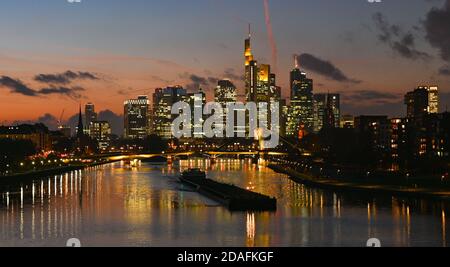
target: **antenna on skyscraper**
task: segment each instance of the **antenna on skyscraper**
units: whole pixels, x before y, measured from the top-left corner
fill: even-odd
[[[294,60],[295,68],[298,69],[299,69],[299,62],[298,55],[296,54],[294,54]]]
[[[251,23],[249,23],[248,26],[248,35],[250,39],[251,37]]]

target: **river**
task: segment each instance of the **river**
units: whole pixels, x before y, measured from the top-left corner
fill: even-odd
[[[211,247],[244,246],[252,247],[281,246],[364,246],[369,238],[379,238],[384,246],[427,246],[440,247],[449,245],[449,239],[447,217],[450,213],[449,203],[416,199],[400,199],[393,197],[360,195],[319,190],[297,184],[284,175],[278,174],[265,167],[253,164],[247,160],[222,159],[212,166],[208,160],[196,159],[177,162],[172,166],[143,163],[137,168],[129,168],[118,162],[44,179],[39,179],[21,186],[0,189],[0,246],[64,246],[69,238],[78,238],[84,246],[206,246]],[[248,213],[233,213],[179,183],[177,177],[181,171],[190,167],[198,167],[207,170],[209,178],[247,188],[278,198],[278,212]]]

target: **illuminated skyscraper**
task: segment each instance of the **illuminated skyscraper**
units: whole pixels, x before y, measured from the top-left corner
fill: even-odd
[[[131,99],[124,102],[124,134],[125,138],[130,139],[143,139],[147,137],[150,133],[150,102],[147,96],[140,96],[136,99]]]
[[[314,132],[318,132],[322,130],[322,128],[339,128],[340,126],[341,115],[340,108],[340,94],[314,94]]]
[[[97,121],[97,114],[95,111],[95,105],[92,103],[87,103],[85,106],[85,130],[84,128],[86,134],[92,137],[90,134],[90,127],[93,122]]]
[[[294,90],[295,89],[294,85],[300,81],[302,80],[302,78],[304,75],[300,69],[298,55],[294,55],[294,69],[291,71],[290,76],[290,95],[291,99],[293,99],[295,94],[296,94]]]
[[[254,58],[251,47],[251,33],[249,28],[249,35],[245,42],[245,49],[244,53],[245,59],[245,88],[246,100],[249,102],[257,102],[257,98],[258,76],[258,66],[257,62]]]
[[[109,147],[111,139],[112,130],[111,129],[110,123],[105,121],[95,121],[90,124],[90,134],[91,138],[97,141],[99,146],[99,148],[103,150]]]
[[[265,64],[261,64],[258,69],[257,86],[256,98],[256,102],[270,102],[271,84],[271,75],[272,77],[270,65]]]
[[[428,112],[431,114],[435,114],[439,113],[439,91],[437,86],[432,86],[428,88],[429,96]]]
[[[237,89],[235,85],[229,80],[220,80],[219,82],[218,80],[218,85],[215,90],[215,102],[222,104],[222,105],[225,109],[227,103],[235,103],[237,100]]]
[[[259,109],[258,114],[258,118],[249,117],[247,112],[247,121],[250,125],[257,124],[259,128],[270,128],[272,120],[273,111],[270,110],[271,102],[279,102],[281,99],[281,88],[276,85],[276,75],[271,72],[271,66],[267,64],[258,65],[257,61],[254,58],[251,47],[251,34],[249,30],[249,37],[245,41],[245,86],[246,102],[255,102],[259,108],[260,103],[267,103],[267,110],[265,111]],[[249,130],[247,126],[246,133],[250,135]],[[278,114],[281,114],[281,106]],[[266,123],[265,127],[261,125]]]
[[[287,134],[294,136],[298,134],[302,136],[307,133],[313,132],[314,128],[314,110],[313,87],[313,79],[308,79],[305,72],[300,71],[296,56],[295,61],[295,68],[291,72],[291,105],[289,113],[291,113],[291,117],[288,121],[287,130]]]
[[[408,128],[410,141],[409,146],[413,148],[413,153],[415,157],[420,157],[432,153],[442,154],[442,151],[438,151],[434,150],[442,146],[440,138],[436,138],[440,134],[435,130],[439,129],[440,120],[438,119],[439,105],[438,87],[421,86],[413,91],[407,93],[405,97],[405,103],[407,107]]]
[[[407,117],[414,120],[420,124],[423,123],[424,116],[428,114],[435,114],[439,113],[439,102],[438,87],[434,86],[433,87],[425,86],[421,86],[413,91],[407,93],[405,97],[405,103],[407,107]]]
[[[223,123],[217,126],[223,129],[224,129],[224,137],[226,133],[226,131],[225,133],[226,127],[226,123],[228,115],[227,103],[233,103],[237,102],[237,89],[236,87],[231,81],[227,80],[222,80],[218,82],[218,85],[215,90],[215,102],[220,103],[223,109]],[[235,131],[237,130],[236,128]]]
[[[281,93],[281,87],[277,86],[276,79],[276,75],[272,73],[270,75],[270,94],[269,92],[270,97],[270,101],[281,101],[282,94]]]
[[[97,121],[97,114],[95,111],[95,105],[91,103],[89,103],[85,105],[85,111],[86,123],[86,127],[89,127],[91,123]]]
[[[187,101],[187,91],[180,86],[176,86],[174,87],[160,88],[156,89],[153,95],[153,123],[152,127],[155,134],[164,139],[168,139],[172,138],[172,123],[176,116],[171,114],[172,105],[181,101]]]
[[[195,138],[203,138],[204,136],[203,128],[203,124],[206,118],[203,115],[203,110],[206,104],[206,95],[204,91],[200,88],[198,92],[188,94],[187,99],[191,108],[191,118],[192,132],[192,136]]]

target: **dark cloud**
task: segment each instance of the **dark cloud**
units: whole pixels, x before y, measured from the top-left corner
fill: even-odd
[[[445,5],[441,8],[434,8],[428,13],[424,22],[424,25],[426,33],[426,38],[432,46],[440,50],[440,54],[443,60],[450,62],[450,0],[446,0]]]
[[[208,81],[207,78],[201,77],[194,74],[191,74],[189,77],[189,78],[193,83],[198,85],[200,86],[204,86],[208,85]]]
[[[64,87],[52,86],[36,90],[28,86],[20,80],[16,79],[6,76],[2,76],[0,79],[0,87],[8,88],[10,92],[32,97],[38,96],[53,95],[63,95],[75,99],[81,98],[80,92],[85,90],[80,87],[74,87],[70,88],[68,87]]]
[[[372,90],[358,90],[354,91],[342,93],[346,102],[350,102],[354,101],[359,102],[366,102],[368,101],[373,102],[377,102],[382,103],[396,101],[401,98],[401,95],[391,93],[383,92]]]
[[[182,79],[188,80],[188,84],[185,86],[188,91],[197,91],[200,87],[206,91],[211,90],[215,88],[220,80],[224,79],[228,79],[234,82],[238,83],[244,81],[244,76],[235,73],[237,72],[232,68],[227,68],[222,75],[216,75],[212,73],[208,70],[205,70],[205,74],[201,75],[188,73],[184,73],[178,76]]]
[[[74,87],[70,88],[66,87],[61,87],[51,86],[51,87],[40,89],[37,93],[41,95],[46,95],[55,94],[64,95],[74,99],[78,99],[82,97],[83,96],[79,93],[86,90],[85,89],[80,87]]]
[[[196,91],[200,88],[204,89],[204,91],[206,91],[216,87],[219,80],[220,79],[215,77],[209,76],[211,77],[205,77],[194,74],[185,73],[179,76],[181,77],[179,78],[186,79],[190,82],[186,85],[186,89],[189,91]]]
[[[315,72],[328,78],[340,82],[359,83],[362,82],[348,77],[338,68],[335,65],[328,61],[323,60],[317,57],[310,54],[305,53],[300,56],[300,61],[303,67],[308,70]]]
[[[6,76],[1,76],[0,79],[0,86],[3,87],[10,89],[11,92],[21,94],[27,96],[36,96],[37,94],[35,91],[26,85],[21,81],[17,79],[14,79],[10,77]]]
[[[378,30],[378,39],[383,43],[388,45],[394,52],[402,57],[413,60],[421,59],[426,61],[432,57],[427,53],[416,49],[416,36],[410,32],[404,32],[399,25],[392,25],[388,22],[386,18],[382,13],[378,12],[373,15],[373,19]]]
[[[57,84],[61,84],[65,85],[69,84],[74,80],[96,80],[100,79],[94,74],[89,72],[80,72],[66,71],[66,72],[58,74],[40,74],[35,76],[33,80],[44,83]]]

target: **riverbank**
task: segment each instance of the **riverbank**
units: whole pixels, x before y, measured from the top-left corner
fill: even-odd
[[[102,162],[86,164],[70,166],[65,166],[48,169],[32,171],[23,173],[6,176],[0,176],[0,185],[4,186],[7,185],[13,185],[19,183],[27,182],[39,178],[43,178],[56,175],[60,175],[69,172],[83,170],[87,168],[93,167],[101,165],[108,164],[115,161],[105,161],[107,162]]]
[[[309,186],[328,190],[352,192],[357,193],[365,193],[376,194],[393,195],[403,197],[410,197],[436,199],[450,201],[450,191],[437,188],[425,187],[419,188],[406,186],[390,185],[385,184],[381,185],[347,181],[341,181],[337,179],[329,178],[315,178],[306,174],[297,171],[289,167],[275,164],[269,164],[268,167],[278,173],[286,174],[295,182]]]

